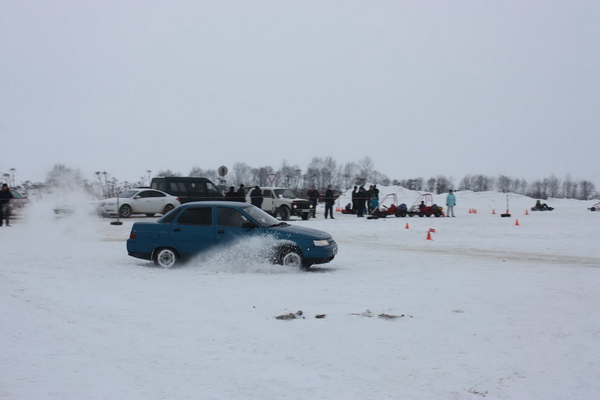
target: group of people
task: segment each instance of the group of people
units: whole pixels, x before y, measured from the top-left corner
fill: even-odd
[[[364,213],[372,213],[379,205],[379,190],[376,185],[371,185],[367,191],[364,186],[354,186],[352,194],[352,209],[355,214],[359,217],[364,217]]]
[[[246,195],[245,186],[244,184],[240,184],[239,188],[236,192],[234,185],[230,187],[228,192],[225,193],[225,199],[229,201],[247,202],[246,201]]]
[[[10,200],[13,196],[7,184],[5,183],[0,191],[0,226],[3,226],[4,221],[6,221],[6,226],[10,226]]]
[[[324,194],[325,211],[324,218],[327,219],[329,215],[330,219],[334,219],[333,212],[333,207],[335,203],[335,195],[332,189],[332,185],[328,185],[327,189]],[[312,218],[316,218],[316,210],[318,202],[320,198],[320,192],[313,185],[307,194],[313,206]]]

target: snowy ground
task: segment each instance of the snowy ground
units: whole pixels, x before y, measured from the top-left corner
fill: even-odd
[[[600,213],[587,210],[594,202],[549,200],[555,211],[525,213],[535,200],[515,195],[510,197],[510,218],[499,217],[506,209],[506,196],[498,193],[458,193],[457,218],[390,218],[374,220],[336,213],[336,220],[316,219],[292,222],[331,232],[340,247],[338,258],[309,272],[290,271],[253,259],[253,244],[245,244],[207,260],[172,270],[162,270],[145,261],[127,257],[125,244],[132,222],[148,218],[131,218],[121,226],[109,225],[109,220],[80,214],[56,218],[49,203],[34,203],[27,218],[15,220],[12,227],[0,227],[2,258],[0,265],[0,399],[417,399],[592,399],[600,397],[600,290],[600,250],[598,244]],[[395,188],[401,201],[412,204],[417,194]],[[301,310],[304,318],[282,320],[275,317]],[[426,239],[429,228],[435,228],[431,241]],[[445,196],[436,196],[437,203],[443,205]]]

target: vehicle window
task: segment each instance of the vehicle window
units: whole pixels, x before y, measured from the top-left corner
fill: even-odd
[[[245,208],[245,211],[262,226],[265,227],[269,227],[275,225],[277,225],[281,222],[261,209],[254,207]]]
[[[205,184],[206,186],[206,190],[208,193],[213,194],[219,195],[220,193],[220,192],[215,185],[210,182],[206,182]]]
[[[276,189],[274,190],[276,197],[281,198],[292,199],[296,198],[296,197],[292,191],[288,189]]]
[[[172,192],[181,193],[185,193],[186,191],[185,183],[181,182],[170,182],[170,191]]]
[[[218,226],[227,227],[234,227],[241,228],[245,222],[248,222],[248,219],[237,209],[222,207],[217,208],[217,218]]]
[[[202,194],[206,192],[206,185],[202,182],[189,182],[187,190],[191,193]]]
[[[141,198],[146,198],[151,197],[151,192],[147,191],[142,191],[138,193],[138,196]]]
[[[212,208],[192,208],[190,207],[185,210],[182,215],[178,218],[177,222],[178,224],[193,225],[212,226]]]
[[[157,191],[148,191],[149,195],[149,197],[165,197],[165,194]]]
[[[14,199],[23,199],[24,197],[19,193],[17,191],[11,190],[11,192],[13,196]]]
[[[263,197],[268,198],[270,198],[272,193],[271,190],[265,189],[263,191]]]
[[[121,194],[120,197],[125,198],[130,198],[137,194],[139,192],[135,190],[128,190]]]

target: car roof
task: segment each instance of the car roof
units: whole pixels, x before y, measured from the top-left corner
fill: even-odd
[[[246,208],[247,207],[253,207],[253,205],[249,203],[233,201],[197,201],[193,202],[188,202],[183,204],[182,206],[212,206],[214,205],[219,206],[230,206]]]

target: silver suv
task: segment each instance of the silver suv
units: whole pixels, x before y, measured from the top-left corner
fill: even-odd
[[[263,198],[261,208],[268,213],[286,222],[291,216],[299,216],[304,220],[308,220],[314,211],[312,203],[309,200],[297,198],[291,189],[280,187],[261,187]],[[251,202],[250,194],[253,189],[248,189],[247,202]]]

